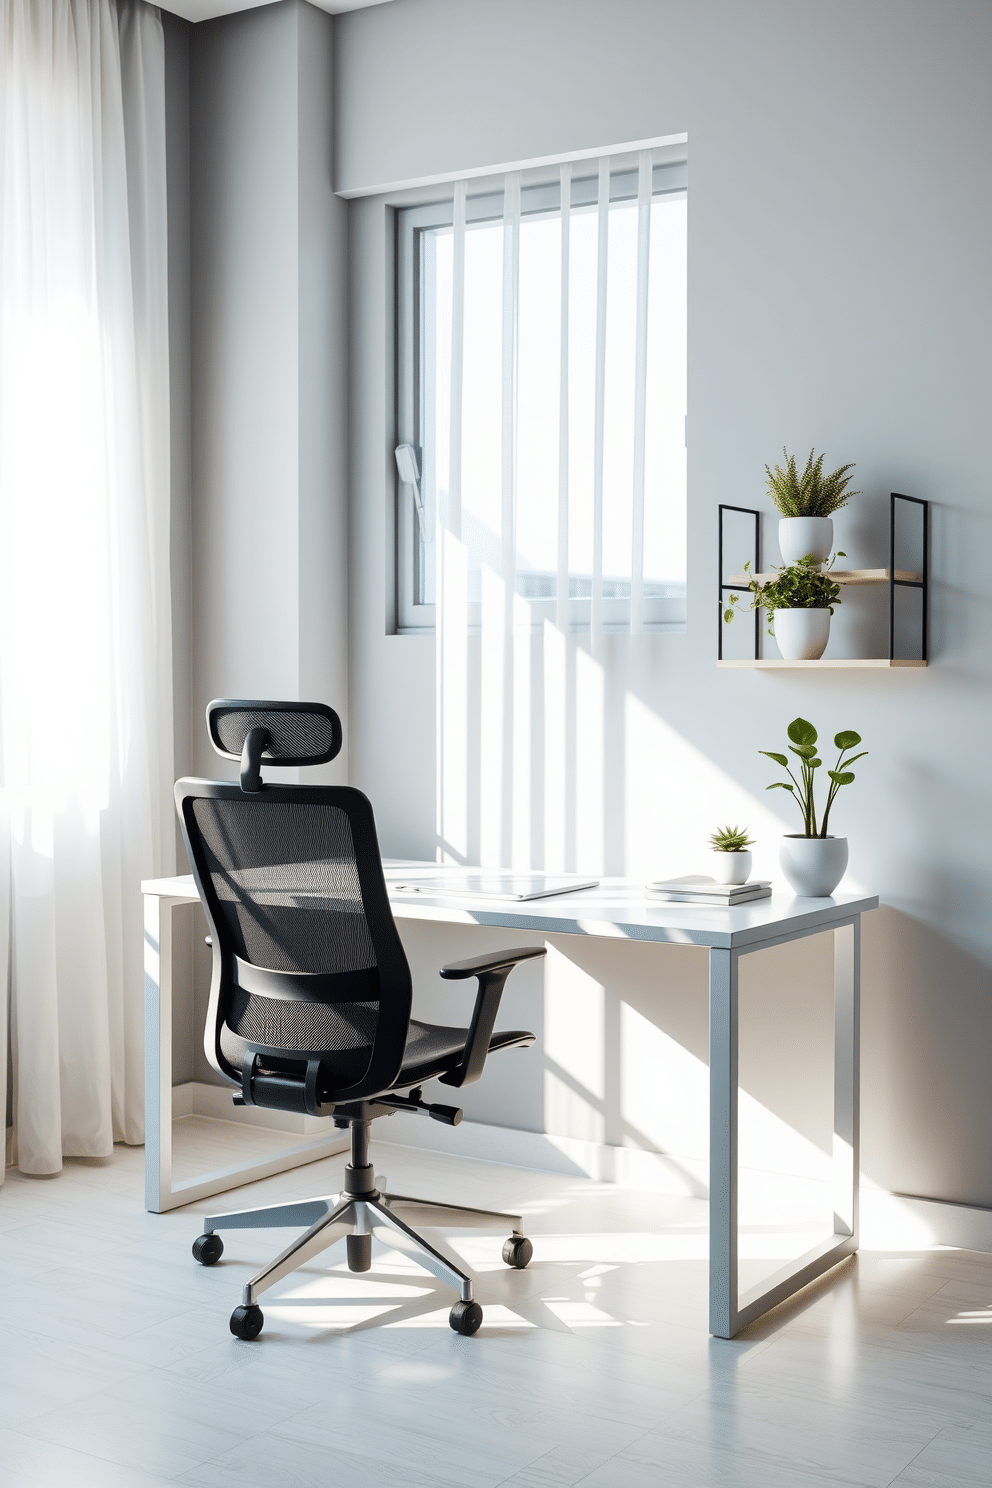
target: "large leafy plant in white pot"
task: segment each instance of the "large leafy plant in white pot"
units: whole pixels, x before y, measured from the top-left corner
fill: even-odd
[[[803,833],[784,835],[780,849],[780,861],[784,874],[799,897],[829,897],[842,879],[848,865],[848,840],[827,834],[830,812],[838,791],[856,779],[849,766],[868,753],[850,754],[862,741],[855,731],[843,731],[834,736],[834,745],[839,751],[835,767],[826,771],[831,782],[822,816],[818,824],[814,793],[816,773],[822,766],[817,747],[817,729],[799,716],[788,725],[789,751],[795,757],[791,764],[787,755],[769,751],[758,751],[786,770],[789,781],[776,781],[766,789],[781,788],[791,792],[803,816]]]
[[[781,516],[778,533],[782,558],[785,565],[797,564],[807,554],[816,565],[825,562],[831,553],[833,544],[833,513],[843,507],[851,497],[861,493],[847,490],[851,477],[846,473],[854,468],[853,463],[845,464],[827,475],[823,473],[824,453],[815,458],[815,451],[811,450],[804,471],[800,475],[795,458],[783,448],[786,463],[784,468],[777,465],[772,469],[766,465],[767,484]]]
[[[819,659],[828,644],[833,607],[840,602],[840,588],[815,561],[812,554],[805,554],[799,562],[775,569],[775,577],[763,583],[750,573],[750,565],[745,563],[745,571],[753,598],[749,610],[761,607],[767,610],[769,634],[774,636],[783,659],[791,661]],[[734,592],[723,615],[726,624],[732,620],[739,595]]]

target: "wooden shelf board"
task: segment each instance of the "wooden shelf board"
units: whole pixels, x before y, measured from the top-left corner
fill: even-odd
[[[861,659],[827,659],[791,661],[780,659],[769,659],[717,660],[716,665],[721,668],[778,669],[833,669],[846,668],[863,669],[924,668],[929,664],[923,660],[863,658]]]
[[[828,572],[824,575],[839,585],[867,585],[889,583],[889,571],[886,567],[881,569],[836,570]],[[921,582],[921,575],[908,571],[896,570],[895,576],[898,581],[917,583]],[[759,583],[765,584],[779,576],[773,571],[759,573],[755,576]],[[746,586],[748,581],[744,574],[731,575],[726,583]]]

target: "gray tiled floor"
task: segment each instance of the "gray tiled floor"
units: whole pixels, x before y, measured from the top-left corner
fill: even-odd
[[[0,1279],[4,1333],[0,1355],[0,1488],[145,1488],[164,1482],[207,1488],[327,1488],[334,1484],[444,1488],[660,1488],[819,1488],[823,1484],[959,1488],[992,1483],[992,1256],[950,1251],[867,1252],[729,1344],[707,1337],[703,1202],[381,1146],[373,1154],[397,1190],[524,1211],[536,1259],[526,1273],[509,1272],[499,1261],[500,1234],[445,1237],[475,1270],[487,1321],[475,1339],[456,1338],[446,1324],[450,1295],[407,1257],[377,1241],[372,1272],[351,1277],[337,1252],[291,1277],[265,1299],[266,1329],[254,1345],[233,1340],[226,1323],[246,1278],[286,1242],[284,1232],[231,1232],[221,1264],[200,1269],[188,1252],[206,1204],[158,1217],[141,1209],[142,1152],[120,1148],[108,1164],[70,1163],[58,1180],[31,1180],[11,1171],[0,1193]],[[332,1158],[228,1196],[231,1207],[336,1189],[344,1158]]]

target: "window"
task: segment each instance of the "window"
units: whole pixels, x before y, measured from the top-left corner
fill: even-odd
[[[436,592],[435,535],[460,451],[460,533],[467,553],[469,609],[480,604],[484,570],[507,573],[507,500],[511,507],[512,583],[536,625],[551,617],[570,630],[588,629],[597,595],[602,629],[628,630],[635,600],[639,629],[684,629],[686,548],[686,164],[640,164],[623,162],[578,162],[551,179],[521,187],[519,176],[469,182],[465,201],[464,264],[457,269],[453,202],[414,206],[398,211],[398,441],[416,446],[421,474],[420,487],[397,483],[397,616],[401,632],[433,628]],[[461,283],[461,377],[452,378],[456,283]]]

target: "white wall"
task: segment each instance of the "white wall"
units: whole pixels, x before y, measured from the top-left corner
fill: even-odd
[[[885,907],[865,923],[864,1168],[875,1182],[898,1191],[992,1206],[992,1038],[990,876],[985,841],[992,794],[980,750],[990,734],[987,569],[992,528],[988,450],[992,116],[988,106],[992,12],[985,3],[835,0],[401,0],[336,21],[335,185],[348,192],[481,165],[688,131],[690,160],[689,620],[686,635],[611,640],[603,669],[602,867],[638,875],[682,867],[718,820],[744,818],[760,831],[759,869],[773,867],[780,795],[764,796],[771,769],[756,751],[781,747],[786,722],[801,712],[827,733],[856,727],[872,753],[837,810],[836,828],[850,834],[853,877],[880,892]],[[928,671],[802,674],[716,671],[713,584],[718,501],[770,509],[762,472],[783,445],[856,462],[861,496],[836,524],[851,565],[882,564],[888,491],[898,489],[934,502],[932,663]],[[384,851],[427,858],[434,854],[433,643],[387,634],[393,383],[389,214],[379,200],[351,204],[352,384],[350,776],[375,802]],[[550,1096],[548,1050],[505,1057],[465,1103],[479,1119],[578,1131],[587,1116]],[[578,968],[608,999],[628,1000],[690,1059],[697,1050],[679,1015],[682,982],[660,964],[601,966],[592,948],[573,945]],[[785,1048],[775,994],[755,1025],[775,1059],[754,1071],[749,1092],[798,1128],[796,1048],[814,1045],[823,996]],[[451,952],[447,939],[406,933],[427,1006],[446,1006],[429,970]],[[847,632],[877,643],[879,615],[855,598],[844,613]],[[810,948],[767,969],[773,991],[820,954]],[[531,1016],[552,1037],[545,998]]]

